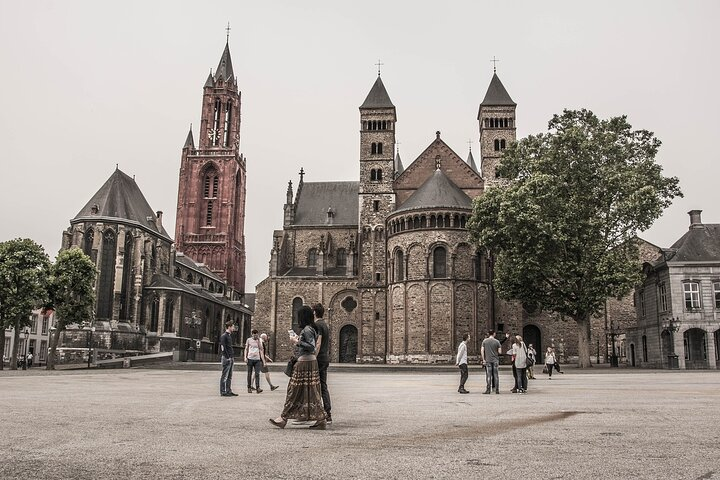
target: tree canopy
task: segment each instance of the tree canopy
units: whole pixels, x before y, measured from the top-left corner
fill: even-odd
[[[524,304],[569,316],[577,321],[579,329],[579,367],[590,366],[590,316],[600,312],[607,298],[625,296],[641,280],[636,235],[650,226],[681,192],[676,177],[665,177],[655,158],[661,143],[650,131],[632,129],[625,116],[600,120],[589,110],[576,111],[567,110],[551,119],[547,133],[530,136],[510,145],[504,152],[497,173],[504,181],[474,201],[473,216],[468,226],[475,240],[495,255],[494,287],[502,298],[521,300]]]

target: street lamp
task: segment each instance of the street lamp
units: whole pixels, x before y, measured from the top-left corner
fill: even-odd
[[[88,357],[87,368],[89,369],[91,368],[91,364],[92,342],[93,338],[92,337],[95,330],[95,326],[93,326],[87,329],[87,343]]]
[[[618,367],[618,359],[616,354],[616,350],[615,337],[619,335],[618,331],[616,329],[614,320],[611,320],[609,334],[612,348],[611,361],[611,367]]]
[[[674,333],[678,331],[680,326],[680,321],[679,317],[669,317],[664,319],[662,326],[663,330],[668,332],[670,337],[670,352],[668,355],[668,366],[670,369],[679,368],[678,357],[675,353],[674,342]]]

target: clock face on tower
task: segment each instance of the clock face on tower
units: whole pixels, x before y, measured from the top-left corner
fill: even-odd
[[[209,139],[210,139],[214,142],[218,140],[220,137],[219,131],[216,129],[210,129],[208,135]]]

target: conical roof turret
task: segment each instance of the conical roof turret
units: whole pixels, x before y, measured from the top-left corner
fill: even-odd
[[[192,126],[191,126],[185,141],[184,148],[194,148],[194,142],[192,130]]]
[[[516,106],[516,103],[511,98],[496,73],[494,73],[485,96],[480,106]]]
[[[400,156],[399,151],[396,154],[394,161],[394,165],[395,175],[398,176],[403,173],[404,169]]]
[[[467,160],[467,164],[477,173],[479,173],[478,169],[475,162],[473,155],[471,150],[470,149]]]
[[[226,45],[218,65],[215,75],[215,79],[222,79],[224,82],[231,78],[234,78],[234,74],[232,64],[229,48],[229,44],[227,42]]]
[[[376,81],[370,91],[360,108],[394,108],[394,107],[385,88],[380,76],[378,76]]]
[[[472,206],[472,201],[468,195],[447,177],[439,167],[395,212],[398,212],[426,208],[470,209]]]

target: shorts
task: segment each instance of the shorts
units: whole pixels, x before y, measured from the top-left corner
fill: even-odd
[[[265,365],[261,367],[261,372],[263,373],[267,373],[269,372],[269,368]]]

